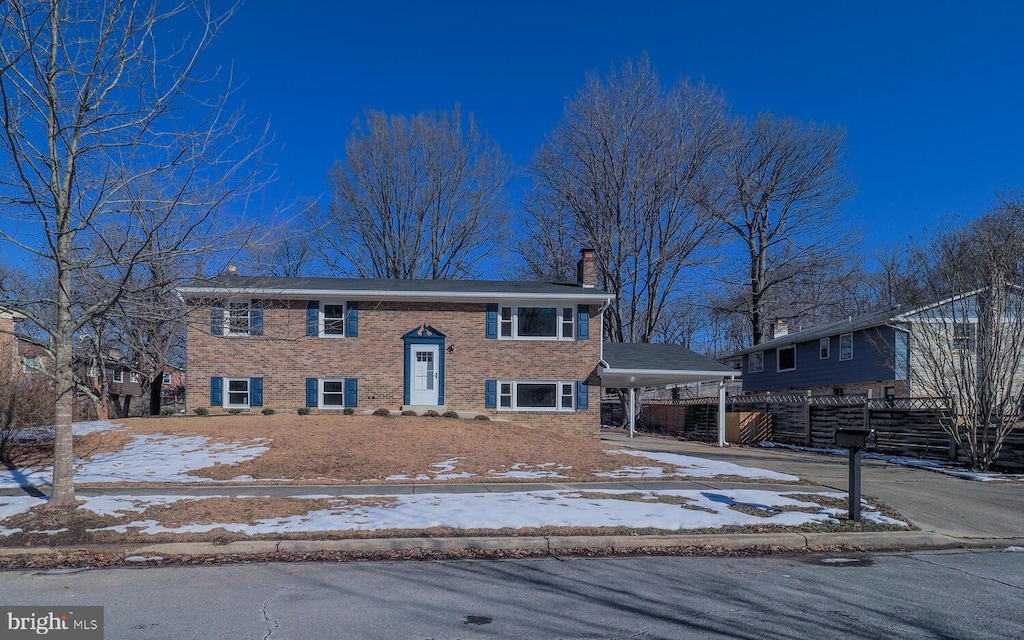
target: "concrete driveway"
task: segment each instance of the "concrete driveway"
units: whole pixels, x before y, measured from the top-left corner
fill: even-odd
[[[862,465],[862,494],[875,497],[897,510],[922,531],[973,540],[998,539],[1024,539],[1024,483],[997,483],[966,480],[927,470],[911,468],[876,460],[865,460]],[[602,433],[602,439],[610,444],[644,450],[686,454],[797,475],[803,479],[839,491],[847,492],[848,473],[847,458],[833,455],[749,446],[730,446],[722,449],[710,444],[645,436],[630,437],[618,432]]]

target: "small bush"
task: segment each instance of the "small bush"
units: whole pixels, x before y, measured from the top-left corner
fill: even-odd
[[[346,415],[354,415],[355,413],[355,409],[351,407],[345,407],[343,410],[343,414]]]
[[[490,421],[490,417],[484,414],[478,414],[472,419],[476,420],[485,421]]]
[[[274,409],[270,408],[264,408],[261,413],[268,416],[273,415],[276,413]]]
[[[426,417],[440,417],[440,415],[437,411],[433,410],[426,410],[422,415]]]
[[[239,408],[230,408],[232,409],[228,409],[228,413],[233,415],[237,415],[241,414],[243,410]]]
[[[461,417],[459,415],[457,412],[449,410],[449,411],[444,412],[443,417],[448,418],[453,418],[457,419]]]
[[[163,416],[173,416],[175,412],[173,408],[167,407],[168,408],[163,408],[160,413]]]
[[[311,411],[309,407],[301,407],[297,409],[297,414],[300,415],[309,415]]]
[[[418,414],[413,410],[405,410],[400,414],[403,416],[417,416]]]
[[[390,411],[388,409],[384,408],[377,408],[373,413],[374,416],[388,416],[390,415]]]
[[[209,415],[209,411],[210,410],[205,407],[198,407],[194,409],[194,413],[199,416],[205,416]]]

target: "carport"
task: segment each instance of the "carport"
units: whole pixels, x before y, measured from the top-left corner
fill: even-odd
[[[630,436],[635,436],[636,402],[636,388],[687,383],[717,381],[719,392],[718,431],[718,446],[725,446],[725,410],[726,400],[725,383],[740,377],[739,371],[696,353],[682,345],[653,343],[616,343],[604,342],[602,358],[597,371],[603,388],[623,388],[629,390],[630,414]]]

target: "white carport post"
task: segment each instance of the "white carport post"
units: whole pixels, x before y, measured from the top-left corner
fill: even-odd
[[[718,447],[726,447],[726,391],[725,380],[724,378],[719,381],[718,425]]]
[[[630,414],[630,436],[631,438],[635,436],[635,424],[636,420],[635,401],[635,387],[629,387],[630,395],[630,402],[629,406]]]

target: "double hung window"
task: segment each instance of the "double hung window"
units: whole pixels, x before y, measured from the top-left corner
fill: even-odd
[[[575,311],[573,307],[551,306],[502,306],[499,310],[499,337],[506,339],[556,339],[572,340],[575,335]]]

